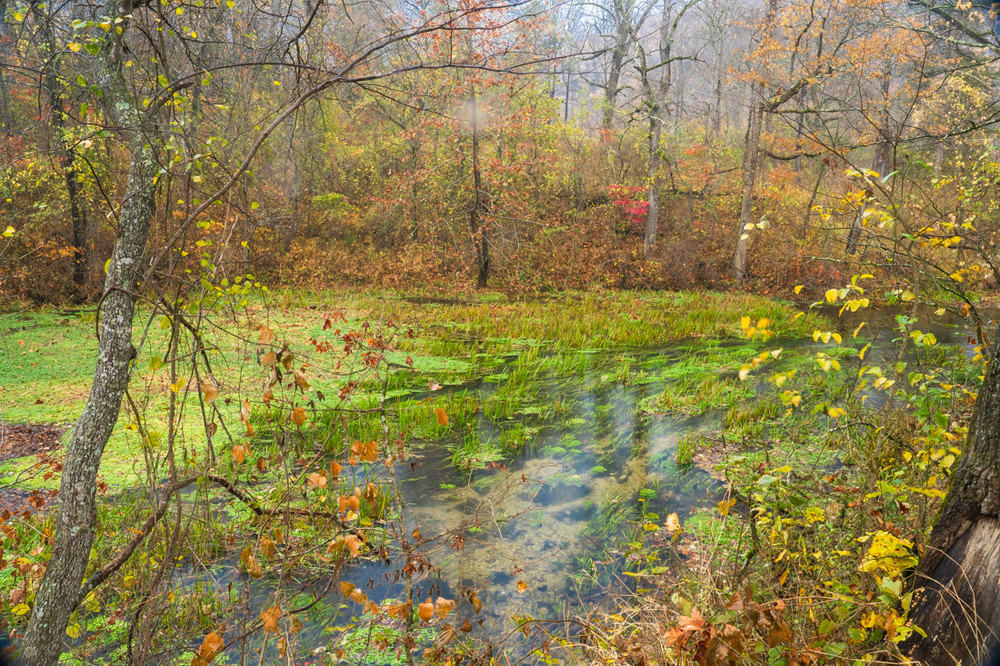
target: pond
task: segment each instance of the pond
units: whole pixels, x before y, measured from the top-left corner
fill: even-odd
[[[174,584],[230,596],[247,627],[280,598],[303,610],[301,631],[262,642],[260,635],[233,644],[226,656],[277,659],[282,648],[308,662],[366,664],[406,663],[401,649],[405,621],[384,609],[404,601],[411,580],[414,603],[442,598],[458,603],[454,611],[430,625],[415,621],[416,652],[468,640],[472,653],[504,652],[513,659],[524,657],[546,640],[577,637],[580,626],[576,620],[638,584],[628,573],[642,566],[628,545],[647,533],[667,530],[668,515],[682,524],[700,508],[715,507],[727,490],[710,456],[690,465],[699,438],[727,429],[733,413],[742,414],[751,430],[780,413],[773,395],[758,407],[758,395],[770,388],[761,376],[740,380],[739,368],[764,350],[783,349],[767,373],[805,367],[819,350],[834,357],[853,358],[864,341],[837,351],[810,340],[770,340],[767,344],[697,339],[664,348],[551,352],[536,346],[498,361],[489,374],[440,386],[425,372],[401,369],[403,387],[384,403],[392,431],[409,443],[405,460],[375,475],[384,482],[391,478],[398,492],[387,514],[397,539],[387,538],[377,559],[358,559],[324,577],[297,571],[251,579],[235,557],[198,567],[184,566]],[[943,342],[971,349],[968,332],[943,319],[929,326]],[[899,354],[888,326],[872,339],[871,360],[895,361]],[[840,464],[835,450],[814,459],[817,466],[833,469]],[[671,548],[655,571],[668,575],[679,550]],[[413,550],[409,561],[398,548],[398,535],[410,535]],[[448,425],[427,417],[439,407],[449,416]],[[382,612],[363,612],[365,601],[373,602]],[[365,600],[349,594],[357,588]]]

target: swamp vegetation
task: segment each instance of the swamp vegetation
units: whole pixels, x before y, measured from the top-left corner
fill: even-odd
[[[896,645],[916,629],[905,620],[910,596],[901,585],[944,489],[977,382],[973,348],[958,318],[944,312],[875,317],[862,327],[825,307],[804,308],[756,297],[708,293],[576,294],[521,300],[495,294],[453,299],[383,294],[257,292],[227,296],[198,311],[158,318],[132,334],[139,352],[124,411],[109,443],[99,474],[98,527],[85,587],[69,628],[64,663],[239,663],[243,660],[358,664],[532,661],[575,663],[643,655],[666,664],[711,653],[714,664],[736,658],[791,664],[810,654],[819,662],[848,658],[862,663],[899,656]],[[95,348],[93,312],[29,311],[4,315],[5,362],[0,370],[0,404],[6,421],[67,428],[81,410]],[[5,536],[16,545],[16,563],[0,581],[5,620],[17,632],[52,547],[52,506],[59,450],[4,461]],[[181,316],[198,319],[198,338],[174,323]]]

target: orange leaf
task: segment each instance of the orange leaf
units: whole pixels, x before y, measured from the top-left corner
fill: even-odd
[[[222,650],[224,646],[224,642],[221,636],[217,633],[213,631],[204,638],[199,648],[198,654],[192,659],[191,666],[206,666],[214,660]]]
[[[244,446],[240,445],[235,445],[232,449],[232,458],[240,465],[245,459],[247,455],[247,450]]]
[[[423,621],[428,622],[431,620],[434,614],[434,605],[429,596],[426,601],[418,606],[418,615]]]
[[[209,382],[204,382],[201,386],[201,390],[204,401],[205,402],[210,404],[215,400],[218,395],[218,390],[215,385]]]
[[[455,608],[455,601],[440,597],[437,600],[435,607],[435,611],[438,616],[443,619]]]
[[[357,556],[360,549],[361,541],[358,536],[353,534],[349,534],[344,538],[344,542],[353,556]]]
[[[444,427],[448,425],[449,420],[448,416],[446,412],[443,408],[436,408],[435,412],[438,422],[440,426]]]
[[[275,633],[279,631],[279,626],[278,622],[281,612],[278,607],[273,607],[268,610],[261,613],[260,618],[266,631],[270,633]]]

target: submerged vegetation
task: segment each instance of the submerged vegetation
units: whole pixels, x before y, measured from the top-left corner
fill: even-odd
[[[976,387],[976,366],[966,344],[947,344],[947,329],[913,335],[919,319],[897,320],[897,329],[839,333],[837,321],[767,299],[716,294],[583,294],[522,301],[500,296],[434,303],[408,296],[280,294],[241,302],[243,325],[220,310],[203,313],[215,334],[200,338],[212,362],[205,368],[170,350],[185,349],[170,323],[149,331],[136,366],[142,369],[102,463],[95,570],[140,534],[151,539],[141,554],[109,572],[109,586],[90,593],[73,616],[71,659],[115,661],[138,649],[194,663],[211,647],[220,663],[239,654],[325,655],[329,663],[406,663],[408,649],[428,664],[472,658],[484,649],[569,663],[642,651],[661,664],[679,662],[703,652],[716,661],[782,662],[899,659],[898,642],[919,629],[906,621],[910,598],[901,583],[945,487]],[[0,409],[5,421],[68,426],[82,407],[86,357],[95,353],[90,319],[35,311],[5,319],[5,336],[32,330],[33,344],[0,367]],[[1,468],[7,485],[28,491],[31,510],[5,524],[20,556],[18,572],[0,579],[0,605],[10,627],[21,627],[53,542],[49,492],[59,474],[59,454],[7,459]],[[151,505],[164,501],[156,486],[191,474],[196,481],[180,486],[162,527],[141,524]],[[143,646],[130,644],[119,627],[143,605],[157,589],[157,615],[142,614]],[[214,650],[220,623],[239,617],[257,637]],[[186,428],[172,415],[185,409],[201,413],[212,428]],[[44,359],[71,355],[85,358],[55,376]]]

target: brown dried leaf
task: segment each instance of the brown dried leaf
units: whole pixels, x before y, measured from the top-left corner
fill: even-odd
[[[304,391],[309,389],[310,385],[306,378],[302,374],[295,370],[294,375],[294,379],[295,383],[298,387]]]
[[[246,457],[248,452],[246,448],[242,445],[235,445],[232,449],[232,457],[238,464],[242,464]]]
[[[201,391],[204,402],[209,404],[215,401],[218,395],[218,389],[212,382],[205,382],[201,384]]]
[[[261,365],[265,367],[271,367],[275,365],[277,361],[276,354],[272,351],[268,351],[261,359]]]
[[[690,616],[680,616],[678,619],[678,626],[685,631],[701,631],[705,625],[705,621],[700,612],[697,608],[693,608]]]
[[[351,594],[354,590],[356,586],[352,583],[343,581],[339,583],[340,590],[342,594],[345,598],[349,598]]]
[[[262,621],[264,629],[269,633],[275,633],[279,631],[279,626],[278,621],[282,611],[277,607],[272,607],[260,614],[260,620]]]
[[[435,412],[438,422],[440,426],[444,427],[448,425],[449,419],[446,411],[442,408],[436,408]]]
[[[269,344],[274,338],[274,333],[271,329],[264,325],[261,325],[259,330],[258,343],[264,345]]]
[[[263,570],[254,557],[251,554],[246,561],[246,566],[248,574],[255,579],[259,579],[263,577]]]

